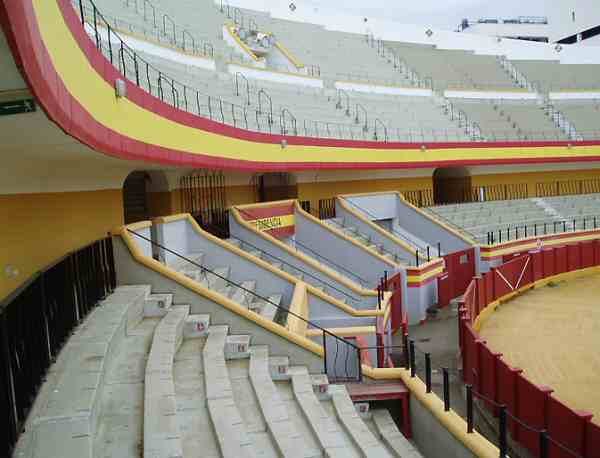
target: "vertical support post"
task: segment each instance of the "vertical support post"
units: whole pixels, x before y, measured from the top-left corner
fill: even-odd
[[[426,249],[427,257],[427,261],[430,262],[430,247],[428,244]]]
[[[548,434],[546,430],[542,430],[539,434],[539,440],[540,458],[548,458],[549,454],[548,439]]]
[[[468,384],[466,386],[466,391],[467,413],[467,433],[473,433],[473,404],[472,385]]]
[[[498,414],[499,422],[499,447],[500,455],[499,453],[500,458],[505,458],[507,455],[507,414],[506,409],[507,409],[505,405],[500,405]]]
[[[430,353],[426,353],[425,356],[426,386],[426,393],[431,393],[431,362],[431,357]]]
[[[411,339],[409,343],[410,357],[410,362],[411,378],[414,378],[416,374],[416,366],[415,347],[414,340]]]
[[[408,343],[408,333],[404,333],[403,336],[403,344],[404,362],[404,366],[407,371],[410,367],[410,359]]]
[[[449,376],[449,372],[448,368],[444,367],[443,370],[443,385],[444,405],[444,409],[446,412],[450,410],[450,397]]]
[[[418,268],[419,264],[419,252],[418,247],[415,252],[415,260],[416,264],[415,264]]]
[[[327,352],[326,337],[324,329],[322,332],[322,340],[323,352],[324,370],[324,374],[327,375]]]
[[[438,257],[441,257],[441,242],[438,241],[437,246],[438,253]]]

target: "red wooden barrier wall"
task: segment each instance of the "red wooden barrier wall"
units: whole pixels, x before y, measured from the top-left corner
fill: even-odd
[[[550,437],[548,454],[552,458],[572,458],[576,456],[564,450],[563,446],[586,458],[600,458],[600,426],[591,422],[591,414],[572,410],[551,395],[552,389],[534,385],[523,374],[521,369],[511,367],[502,359],[502,355],[494,353],[473,329],[472,324],[480,313],[489,303],[506,294],[528,285],[535,281],[560,273],[600,265],[600,239],[552,248],[548,248],[514,257],[479,278],[473,278],[465,292],[459,313],[459,343],[462,355],[464,382],[472,385],[475,391],[499,404],[506,405],[509,416],[508,424],[511,435],[535,456],[539,456],[539,433],[521,425],[510,419],[510,414],[536,430],[546,429]],[[485,403],[492,409],[493,404]]]

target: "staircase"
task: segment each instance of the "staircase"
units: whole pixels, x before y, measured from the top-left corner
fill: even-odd
[[[324,223],[342,232],[349,237],[366,247],[374,250],[389,260],[395,263],[399,266],[409,266],[409,260],[385,249],[382,245],[378,245],[372,242],[369,236],[361,233],[356,227],[352,226],[346,225],[344,219],[337,217],[339,218],[334,218],[323,220]]]
[[[525,75],[521,72],[504,56],[498,56],[498,61],[500,65],[514,82],[520,87],[539,94],[540,90],[536,85],[528,80]]]
[[[566,219],[557,209],[552,206],[549,202],[542,198],[533,198],[532,201],[537,205],[544,210],[545,213],[553,219],[553,221],[565,221]],[[569,230],[573,229],[573,223],[565,223],[565,229]]]
[[[269,320],[285,326],[286,318],[285,310],[281,306],[283,294],[272,294],[267,297],[261,297],[255,293],[257,282],[252,279],[245,280],[239,283],[230,282],[229,278],[232,272],[231,266],[218,266],[209,270],[202,266],[203,253],[197,252],[186,255],[186,259],[180,258],[170,263],[169,267],[183,274],[207,288],[259,314]],[[167,299],[163,306],[171,306]]]

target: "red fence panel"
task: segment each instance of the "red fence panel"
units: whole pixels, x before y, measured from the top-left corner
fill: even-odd
[[[540,430],[545,428],[545,419],[546,403],[551,390],[538,387],[525,378],[522,373],[517,376],[517,408],[516,417],[526,424],[535,429]],[[540,456],[539,449],[539,434],[517,424],[516,431],[516,436],[518,441],[522,444],[536,457]]]
[[[580,243],[581,251],[581,268],[586,268],[591,267],[595,265],[594,258],[594,241],[586,241]]]
[[[452,298],[457,297],[464,293],[475,274],[475,251],[473,247],[469,249],[457,252],[444,256],[445,264],[450,280],[452,291]]]
[[[586,424],[591,419],[592,415],[588,413],[579,413],[574,411],[550,395],[547,401],[547,431],[552,440],[549,447],[549,458],[573,458],[574,455],[565,451],[558,445],[553,442],[557,442],[576,453],[582,456],[585,452],[585,440]]]
[[[476,282],[477,286],[476,287],[476,298],[478,314],[482,310],[487,306],[486,298],[485,285],[485,281],[483,277],[477,277]]]
[[[499,358],[496,366],[497,376],[497,402],[506,406],[509,413],[516,416],[517,404],[517,376],[523,371],[520,369],[511,367],[501,358]],[[511,433],[515,437],[516,424],[509,418],[508,423]]]
[[[531,265],[532,273],[532,281],[534,282],[543,278],[544,278],[543,254],[542,251],[538,250],[530,253],[532,266]]]
[[[600,265],[600,240],[597,239],[593,241],[594,249],[594,265]]]
[[[586,450],[586,458],[600,458],[600,426],[590,422],[586,424],[585,438]]]
[[[453,298],[453,289],[450,276],[446,271],[445,273],[438,277],[438,307],[441,308],[448,306]]]
[[[464,344],[463,367],[463,377],[466,384],[474,384],[474,374],[479,373],[478,354],[478,342],[479,337],[469,324],[465,324],[464,333],[464,339],[463,346]]]
[[[497,360],[500,355],[491,351],[487,345],[483,342],[479,342],[479,378],[478,383],[479,393],[495,402],[496,398],[496,385],[497,381],[496,370]],[[488,408],[492,409],[492,405],[488,403]]]
[[[567,262],[568,262],[567,255],[567,246],[562,246],[554,248],[555,260],[555,274],[558,274],[566,272],[568,267]]]
[[[493,270],[492,270],[484,275],[485,288],[486,302],[485,300],[486,305],[493,301],[495,298],[494,287],[494,283],[493,279],[494,277]]]
[[[542,250],[543,260],[543,264],[544,278],[546,278],[555,275],[556,271],[555,266],[555,253],[554,249],[549,248]]]
[[[581,254],[580,252],[581,248],[579,244],[568,244],[567,247],[567,271],[572,271],[581,269]]]

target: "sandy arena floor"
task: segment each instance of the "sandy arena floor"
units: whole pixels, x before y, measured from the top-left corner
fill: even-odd
[[[600,424],[600,326],[600,274],[533,290],[499,307],[483,325],[480,333],[494,351],[503,353],[505,360],[515,367],[522,368],[526,376],[534,383],[554,388],[554,395],[573,409],[589,411],[594,414],[594,422]]]

